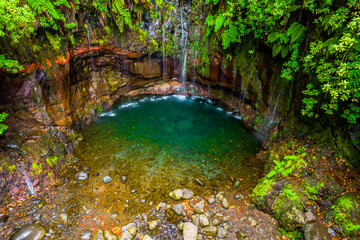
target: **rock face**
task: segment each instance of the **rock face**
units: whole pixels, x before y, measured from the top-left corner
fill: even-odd
[[[11,238],[10,236],[10,240],[40,240],[44,237],[46,232],[44,228],[41,227],[34,224],[25,224],[22,228],[15,233]]]
[[[198,238],[198,227],[195,225],[189,222],[185,222],[183,228],[183,236],[184,240],[197,240]]]

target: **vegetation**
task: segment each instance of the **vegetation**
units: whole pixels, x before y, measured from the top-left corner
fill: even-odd
[[[353,222],[352,219],[354,218],[358,218],[359,214],[360,200],[359,196],[348,194],[350,195],[346,195],[342,196],[338,199],[336,204],[332,206],[334,222],[340,226],[346,235],[356,234],[360,229],[360,225]]]
[[[0,114],[0,136],[7,128],[7,126],[1,123],[1,122],[5,121],[4,120],[8,115],[8,114],[3,112],[3,113]]]
[[[308,72],[309,79],[303,92],[304,96],[302,114],[311,117],[320,117],[323,113],[343,117],[350,123],[355,123],[360,117],[359,95],[360,83],[360,17],[359,13],[360,3],[354,0],[345,0],[339,1],[329,0],[325,1],[317,0],[306,1],[266,0],[252,2],[231,0],[226,2],[217,0],[206,0],[211,7],[211,12],[206,19],[206,36],[214,35],[215,41],[222,45],[223,50],[229,54],[247,38],[254,38],[272,48],[272,55],[284,59],[284,63],[281,77],[286,82],[294,81],[295,74],[301,68]]]

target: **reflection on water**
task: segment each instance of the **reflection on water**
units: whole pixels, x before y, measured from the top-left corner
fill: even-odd
[[[101,114],[100,119],[83,131],[84,139],[77,150],[76,155],[80,160],[81,168],[89,169],[89,180],[74,185],[77,196],[89,204],[108,208],[121,212],[125,211],[134,213],[138,213],[149,207],[153,203],[166,200],[169,192],[177,188],[191,188],[198,194],[203,196],[211,194],[215,191],[229,188],[229,177],[240,181],[239,189],[246,191],[251,188],[262,175],[263,169],[252,157],[258,150],[259,144],[253,136],[242,126],[240,121],[208,99],[198,97],[176,96],[153,96],[134,99],[117,104],[109,111]],[[102,179],[106,176],[111,176],[112,182],[105,184]],[[195,183],[196,177],[204,182],[206,186],[200,186]]]

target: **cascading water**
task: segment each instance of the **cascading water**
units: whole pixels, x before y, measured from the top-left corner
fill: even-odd
[[[185,31],[184,26],[185,25],[183,13],[183,8],[181,8],[181,37],[180,41],[181,53],[181,79],[182,81],[186,81],[187,80],[186,75],[186,71],[187,71],[186,67],[187,55],[187,39],[188,33]]]
[[[29,192],[31,195],[35,195],[36,193],[34,187],[32,185],[31,181],[24,170],[22,168],[20,164],[17,164],[17,170],[23,174],[24,178],[25,181],[28,188]]]

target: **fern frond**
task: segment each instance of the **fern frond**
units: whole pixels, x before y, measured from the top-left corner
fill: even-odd
[[[216,33],[220,28],[222,28],[225,18],[226,17],[222,14],[220,14],[216,17],[215,24],[215,29],[214,29]]]

